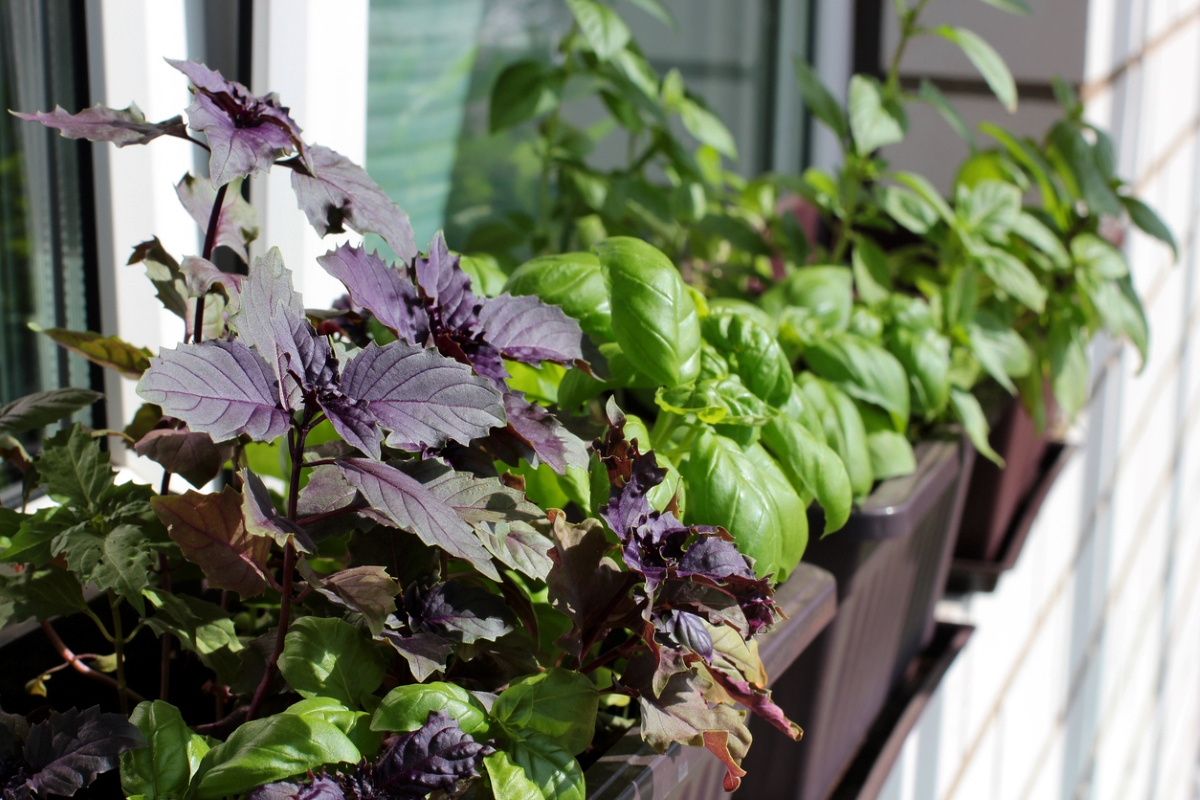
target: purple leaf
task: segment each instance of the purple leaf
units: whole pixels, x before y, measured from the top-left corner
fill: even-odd
[[[432,633],[420,632],[410,635],[406,635],[394,630],[384,630],[381,634],[382,638],[393,646],[400,655],[407,661],[409,668],[417,682],[423,682],[434,673],[444,672],[447,666],[447,660],[454,648],[453,643],[442,637]]]
[[[211,181],[215,188],[239,178],[270,169],[279,155],[294,151],[305,154],[306,149],[300,137],[301,131],[274,94],[256,97],[242,84],[225,80],[218,72],[191,61],[177,61],[168,59],[168,63],[188,76],[193,86],[194,98],[187,110],[190,126],[205,133],[211,151],[209,165]]]
[[[331,275],[344,284],[354,304],[370,311],[380,323],[411,344],[424,346],[429,336],[429,319],[415,286],[401,271],[390,267],[375,253],[368,253],[362,246],[355,247],[345,244],[317,259],[319,264]]]
[[[182,419],[193,432],[209,434],[215,441],[226,441],[246,433],[253,441],[272,441],[285,433],[290,423],[289,415],[279,407],[279,389],[267,363],[255,352],[239,341],[210,340],[198,345],[181,345],[173,350],[163,349],[137,385],[137,392],[145,401],[160,406],[165,414]]]
[[[308,176],[297,170],[293,172],[291,180],[299,205],[319,235],[343,232],[346,226],[362,234],[373,233],[379,234],[401,260],[407,262],[417,255],[415,240],[408,217],[369,176],[363,169],[341,154],[322,146],[314,146],[308,149],[311,163]]]
[[[720,669],[714,669],[707,671],[710,677],[735,700],[795,741],[799,741],[804,733],[800,726],[788,719],[784,711],[772,701],[770,692],[752,685],[740,676],[736,677]]]
[[[504,405],[509,424],[507,429],[494,432],[487,445],[494,456],[505,463],[516,464],[521,457],[535,467],[543,461],[560,474],[564,474],[568,466],[586,467],[588,460],[586,447],[580,439],[568,430],[546,409],[531,403],[519,392],[511,392],[504,395]]]
[[[23,120],[39,122],[49,127],[59,129],[62,136],[72,139],[87,139],[93,141],[111,141],[119,147],[135,144],[145,144],[163,135],[186,136],[186,129],[180,116],[156,123],[148,123],[140,109],[133,103],[126,109],[114,109],[97,105],[72,115],[58,105],[53,112],[37,112],[32,114],[12,112]]]
[[[396,736],[374,766],[374,782],[377,789],[398,800],[423,798],[437,789],[450,790],[459,780],[475,776],[484,756],[494,751],[491,747],[477,743],[459,727],[458,723],[443,711],[431,711],[426,722],[420,729]]]
[[[31,775],[24,784],[34,793],[43,796],[50,795],[73,796],[78,790],[91,784],[98,774],[117,768],[119,755],[125,751],[147,747],[147,741],[138,728],[121,714],[101,713],[98,705],[84,711],[72,709],[32,726],[25,742],[24,755]]]
[[[254,209],[241,195],[241,178],[230,182],[218,219],[214,246],[225,246],[230,248],[245,262],[249,261],[247,246],[258,237],[257,215]],[[217,194],[211,183],[187,173],[175,187],[177,195],[184,207],[199,226],[202,233],[206,235]]]
[[[210,261],[194,256],[186,256],[178,268],[184,279],[189,297],[199,297],[208,293],[213,286],[219,285],[230,300],[235,302],[239,296],[244,276],[237,274],[223,272]],[[232,310],[236,310],[235,304]]]
[[[242,512],[246,532],[253,536],[264,537],[284,548],[290,541],[301,553],[311,553],[315,549],[315,545],[304,529],[278,512],[262,480],[255,474],[244,468],[239,473],[243,481],[242,504]]]
[[[238,310],[230,317],[230,324],[236,329],[243,344],[254,347],[272,368],[277,381],[284,387],[290,362],[293,369],[300,369],[301,358],[296,343],[296,332],[305,319],[301,296],[293,290],[292,272],[285,268],[279,248],[272,248],[266,255],[255,260],[242,284]]]
[[[480,587],[452,580],[423,591],[415,584],[411,584],[405,594],[404,603],[410,626],[415,631],[425,631],[437,633],[453,641],[469,644],[479,639],[494,641],[513,630],[515,618],[503,599]]]
[[[388,617],[396,611],[395,597],[400,591],[400,587],[383,567],[367,565],[342,570],[312,584],[316,590],[337,605],[356,611],[362,615],[373,635],[380,636]]]
[[[571,525],[561,511],[551,511],[549,515],[552,524],[551,533],[556,543],[552,555],[555,565],[547,577],[548,594],[551,605],[574,621],[576,631],[590,630],[605,624],[610,618],[627,613],[633,602],[620,600],[628,593],[629,583],[618,565],[607,555],[611,546],[599,521],[587,520],[579,525]],[[578,650],[578,637],[571,636],[569,642]]]
[[[711,662],[713,655],[713,640],[704,624],[704,620],[694,613],[672,609],[667,611],[655,614],[654,624],[659,634],[660,643],[675,649],[685,647],[698,655],[707,662]]]
[[[152,498],[151,504],[156,514],[167,528],[170,536],[179,546],[185,557],[200,567],[212,587],[234,591],[244,598],[260,594],[266,587],[265,570],[272,539],[248,534],[243,522],[241,494],[227,485],[220,493],[200,494],[190,490],[182,496],[160,496]]]
[[[209,434],[192,432],[185,427],[181,428],[154,429],[149,432],[137,442],[135,449],[138,455],[148,458],[163,466],[166,470],[180,475],[194,487],[201,488],[219,474],[223,464],[233,456],[233,445],[227,442],[215,443]]]
[[[521,362],[535,364],[546,361],[569,365],[582,359],[582,332],[578,322],[564,313],[560,307],[548,305],[534,295],[515,297],[507,294],[485,301],[479,315],[479,324],[486,340],[506,357]]]
[[[328,775],[319,775],[306,785],[288,782],[277,782],[259,787],[246,794],[245,800],[344,800],[345,795],[339,783]]]
[[[477,325],[477,315],[483,301],[472,293],[470,279],[466,272],[461,269],[459,256],[451,254],[440,230],[431,242],[428,255],[415,260],[416,281],[431,310],[432,314],[443,329],[455,330]]]
[[[367,401],[354,399],[338,393],[326,392],[318,395],[318,405],[339,435],[349,444],[376,460],[381,459],[381,444],[383,436],[377,424],[377,418],[372,412]]]
[[[387,440],[390,446],[410,450],[441,446],[449,440],[465,443],[487,434],[492,428],[504,425],[504,411],[499,393],[484,380],[473,375],[470,368],[442,356],[435,351],[396,341],[381,347],[373,343],[346,365],[340,388],[349,397],[368,402],[369,409],[382,426],[392,431]]]
[[[381,522],[414,533],[427,544],[440,547],[451,555],[468,561],[484,574],[496,580],[500,577],[492,563],[488,551],[480,542],[469,525],[459,518],[454,510],[414,479],[394,467],[361,459],[340,459],[336,462],[349,483],[362,493],[370,507],[362,512]]]
[[[321,465],[310,470],[308,483],[302,488],[298,501],[298,516],[302,518],[324,514],[353,504],[358,496],[357,490],[351,486],[337,467],[330,465]]]

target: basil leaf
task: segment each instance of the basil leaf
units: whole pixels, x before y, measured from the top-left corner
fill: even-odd
[[[857,73],[851,78],[849,88],[849,120],[857,154],[867,156],[879,148],[902,141],[907,127],[907,120],[901,107],[892,100],[885,97],[877,80]]]
[[[916,468],[915,455],[911,444],[905,436],[893,430],[880,430],[867,433],[867,441],[872,470],[877,481],[911,474]]]
[[[372,755],[379,750],[382,740],[382,735],[371,728],[371,715],[364,711],[353,711],[334,699],[327,697],[314,697],[297,702],[286,709],[284,713],[320,720],[333,725],[344,733],[361,753],[368,756]]]
[[[1178,248],[1174,237],[1170,229],[1150,207],[1137,198],[1129,196],[1119,196],[1119,200],[1129,215],[1133,224],[1147,234],[1159,240],[1171,248],[1174,257],[1178,260]]]
[[[140,795],[149,800],[175,800],[186,794],[192,774],[210,748],[205,739],[189,729],[178,709],[163,700],[139,702],[129,719],[144,734],[149,747],[123,752],[120,757],[121,784],[126,795]]]
[[[883,186],[878,189],[878,200],[884,211],[903,227],[918,235],[924,235],[939,222],[938,210],[919,194],[907,188],[894,186]]]
[[[720,118],[691,98],[684,97],[680,106],[680,117],[686,131],[702,144],[710,146],[719,153],[733,160],[737,160],[737,151],[733,136]]]
[[[524,730],[510,737],[504,750],[513,764],[522,770],[526,778],[536,786],[545,800],[585,800],[585,784],[583,772],[575,758],[550,737],[533,730]],[[517,784],[522,788],[528,788],[521,784]]]
[[[360,708],[363,702],[383,681],[385,666],[367,634],[341,619],[333,618],[304,617],[293,622],[286,636],[283,650],[278,662],[280,672],[290,685],[304,697],[321,696],[335,698],[349,708]]]
[[[88,389],[69,387],[26,395],[0,407],[0,433],[19,433],[48,425],[68,417],[102,399],[105,395]]]
[[[965,141],[974,153],[977,146],[976,140],[971,129],[965,122],[957,110],[933,82],[923,77],[918,89],[917,98],[927,103],[935,109],[958,135]]]
[[[397,687],[386,695],[372,718],[371,729],[377,731],[412,731],[423,727],[431,712],[442,711],[457,721],[464,732],[472,735],[486,733],[488,726],[487,711],[476,697],[458,685],[441,682],[432,682],[425,684],[416,684]]]
[[[836,387],[808,373],[800,373],[800,385],[806,397],[813,405],[820,417],[827,443],[834,449],[845,466],[853,494],[855,498],[865,497],[870,492],[874,482],[866,440],[866,433],[861,416],[853,401]]]
[[[1125,276],[1118,280],[1108,280],[1096,276],[1085,270],[1081,270],[1079,283],[1099,315],[1106,329],[1114,336],[1127,335],[1138,350],[1144,367],[1148,353],[1148,327],[1143,308],[1129,277]]]
[[[544,672],[523,679],[512,684],[498,696],[491,710],[492,717],[500,721],[509,730],[531,729],[548,735],[560,746],[572,754],[581,753],[591,742],[594,733],[598,699],[596,688],[586,676],[566,669],[552,668]]]
[[[753,460],[733,441],[704,428],[694,440],[688,461],[681,469],[687,487],[688,497],[687,519],[692,523],[724,526],[733,537],[740,552],[754,560],[756,574],[761,577],[776,573],[780,564],[781,540],[781,522]]]
[[[918,331],[900,327],[893,329],[889,336],[889,349],[897,358],[907,374],[916,411],[929,420],[937,418],[945,408],[948,399],[950,360],[950,341],[932,329]]]
[[[1013,231],[1049,257],[1054,266],[1063,270],[1071,265],[1071,258],[1058,235],[1034,216],[1023,211],[1018,216]]]
[[[780,544],[779,567],[776,578],[780,582],[785,580],[801,559],[806,549],[809,535],[806,506],[777,462],[757,443],[747,448],[745,452],[755,463],[769,497],[774,505],[776,515],[780,522]]]
[[[1024,263],[1005,250],[988,246],[981,246],[974,249],[973,253],[983,271],[999,290],[1039,314],[1044,310],[1047,293],[1036,277]]]
[[[1072,238],[1070,245],[1071,254],[1075,264],[1088,268],[1100,277],[1113,280],[1122,278],[1128,275],[1128,265],[1120,252],[1108,242],[1093,234],[1084,233]]]
[[[586,40],[599,59],[603,61],[608,60],[625,48],[631,37],[630,31],[616,11],[595,0],[567,0],[567,4],[575,18]]]
[[[198,800],[214,800],[231,795],[235,796],[261,785],[304,773],[334,763],[357,763],[363,756],[342,731],[333,725],[318,719],[285,713],[245,723],[233,732],[227,741],[214,747],[204,756],[192,781],[191,796]]]
[[[705,340],[726,358],[731,368],[752,393],[768,404],[777,406],[786,401],[791,391],[793,376],[790,362],[769,330],[761,326],[748,317],[733,311],[724,310],[712,312],[702,322],[702,332]]]
[[[489,130],[493,133],[507,129],[550,112],[557,108],[561,102],[562,76],[558,70],[552,69],[535,60],[523,60],[508,66],[501,72],[493,86],[489,106]]]
[[[801,56],[796,56],[793,61],[798,84],[807,106],[816,117],[836,134],[839,140],[845,140],[849,133],[849,124],[841,106],[821,81],[815,70]]]
[[[1027,343],[1016,331],[991,315],[981,312],[974,323],[967,326],[967,333],[972,353],[986,371],[1012,395],[1017,391],[1011,379],[1024,376],[1032,369],[1032,354]]]
[[[855,287],[860,298],[869,306],[874,306],[887,300],[892,290],[892,280],[887,257],[883,250],[868,239],[857,239],[852,255],[852,267]]]
[[[744,426],[755,426],[763,424],[770,416],[770,410],[759,397],[749,391],[737,375],[729,375],[721,378],[701,379],[692,384],[670,388],[662,387],[655,393],[655,403],[665,411],[683,415],[693,412],[700,421],[712,424]]]
[[[666,256],[652,246],[632,237],[613,237],[596,245],[612,308],[612,329],[621,350],[636,366],[637,370],[659,385],[671,387],[691,382],[698,375],[700,363],[700,326],[695,306],[674,266]]]
[[[982,180],[969,190],[960,189],[960,195],[956,204],[956,212],[962,229],[969,233],[977,234],[1000,242],[1014,226],[1021,213],[1021,191],[1010,183],[993,180]]]
[[[609,299],[598,257],[591,253],[567,253],[538,257],[519,266],[505,284],[504,290],[514,295],[535,295],[546,303],[560,306],[567,315],[578,320],[583,331],[599,342],[610,342],[614,340]]]
[[[762,300],[765,309],[777,315],[787,306],[804,309],[819,321],[821,327],[826,330],[844,330],[849,322],[853,306],[852,271],[840,266],[812,266],[799,269],[766,293]]]
[[[992,448],[989,441],[989,428],[986,418],[976,397],[971,393],[954,387],[951,391],[951,401],[957,417],[962,424],[965,431],[978,452],[1002,468],[1006,462]]]
[[[910,411],[908,378],[901,362],[884,348],[853,334],[838,332],[823,340],[815,342],[805,349],[804,357],[815,374],[834,383],[849,395],[882,407],[891,413],[896,429],[902,432],[906,428]]]
[[[541,790],[526,774],[525,770],[513,762],[508,753],[501,750],[484,757],[484,766],[491,782],[493,797],[505,800],[544,800]]]
[[[45,450],[35,464],[51,497],[69,506],[81,509],[96,510],[104,493],[114,485],[115,475],[109,456],[100,449],[100,440],[84,432],[83,427],[77,423],[70,428],[63,430],[45,442]]]
[[[945,26],[938,26],[930,31],[958,45],[980,73],[995,95],[1010,113],[1015,113],[1017,105],[1017,92],[1015,82],[1011,73],[1001,57],[992,46],[979,36],[970,30]]]
[[[1078,327],[1060,319],[1051,325],[1048,336],[1050,372],[1053,393],[1066,419],[1071,419],[1087,404],[1089,385],[1089,367],[1087,355]]]
[[[853,497],[849,476],[844,464],[835,451],[798,421],[785,415],[780,415],[767,423],[762,432],[762,443],[776,456],[783,471],[797,491],[805,491],[813,496],[825,512],[825,535],[841,528],[849,518]]]

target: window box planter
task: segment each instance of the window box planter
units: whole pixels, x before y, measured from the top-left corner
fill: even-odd
[[[773,690],[775,701],[806,730],[800,747],[762,726],[751,726],[756,741],[748,757],[743,788],[747,796],[823,800],[849,764],[914,658],[931,640],[935,630],[932,612],[944,586],[975,450],[956,441],[928,441],[916,446],[917,468],[913,475],[882,482],[841,531],[811,543],[804,559],[833,573],[838,583],[838,613],[833,622],[779,680]],[[823,513],[810,509],[810,529],[821,530]]]
[[[634,800],[638,798],[686,798],[690,800],[716,799],[727,796],[722,787],[723,766],[704,748],[673,745],[661,755],[642,740],[637,727],[629,731],[586,772],[587,800]],[[788,619],[759,640],[759,651],[768,674],[774,678],[783,674],[834,618],[836,605],[834,577],[824,570],[807,564],[801,564],[785,584],[778,589],[776,598]],[[795,753],[804,745],[787,740]],[[755,729],[756,746],[759,732]]]
[[[974,632],[974,626],[938,622],[930,645],[910,665],[902,684],[892,693],[843,779],[830,795],[828,800],[873,800],[878,797],[888,778],[908,735],[916,725],[941,681]]]
[[[1049,442],[1043,450],[1041,462],[1035,469],[1033,486],[1021,500],[996,557],[990,560],[954,557],[947,582],[947,592],[957,594],[994,591],[1002,574],[1015,566],[1031,528],[1047,495],[1074,451],[1074,446],[1058,442]]]

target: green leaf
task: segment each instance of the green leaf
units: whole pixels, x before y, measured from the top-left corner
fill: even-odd
[[[874,306],[884,301],[890,296],[892,289],[892,280],[887,257],[881,248],[868,239],[862,238],[856,240],[852,256],[852,267],[855,285],[859,297],[869,306]]]
[[[150,543],[143,531],[133,525],[120,525],[103,538],[99,564],[91,573],[91,580],[101,589],[110,589],[129,602],[141,616],[145,616],[145,604],[142,591],[149,586],[149,580],[156,558],[150,547]]]
[[[733,537],[740,552],[754,560],[756,574],[761,577],[776,573],[780,565],[781,539],[781,523],[755,464],[736,442],[703,428],[691,447],[689,460],[680,468],[687,487],[688,499],[687,519],[691,523],[724,526]]]
[[[280,672],[292,687],[305,697],[322,696],[336,698],[349,708],[360,708],[365,700],[381,683],[385,674],[385,666],[367,634],[341,619],[331,618],[304,617],[291,624],[278,664]]]
[[[489,725],[487,711],[476,697],[458,685],[441,682],[400,686],[391,690],[384,698],[371,720],[371,729],[377,731],[412,731],[424,726],[431,711],[442,711],[456,720],[465,733],[474,735],[486,733]]]
[[[745,452],[754,462],[761,477],[763,487],[774,505],[776,515],[780,522],[780,560],[777,581],[784,581],[800,561],[807,547],[809,535],[806,506],[777,461],[768,454],[760,444],[756,443],[746,448]]]
[[[509,278],[503,290],[515,295],[535,295],[546,303],[560,306],[567,315],[578,320],[583,331],[599,342],[615,341],[612,325],[612,312],[599,259],[593,253],[566,253],[539,257],[520,265]]]
[[[866,432],[861,415],[853,400],[835,386],[820,379],[808,372],[799,375],[800,385],[807,400],[811,402],[820,419],[827,443],[834,449],[845,466],[854,497],[859,498],[869,494],[874,483],[866,437]]]
[[[895,103],[885,100],[878,82],[871,78],[856,74],[851,79],[849,89],[849,119],[857,153],[863,156],[869,155],[879,148],[902,141],[904,137],[907,124],[902,111]]]
[[[1066,164],[1068,177],[1075,179],[1073,189],[1076,195],[1085,201],[1091,214],[1098,215],[1103,214],[1120,215],[1123,207],[1097,162],[1096,150],[1085,138],[1077,126],[1065,121],[1060,121],[1051,128],[1048,137],[1053,148]]]
[[[632,237],[613,237],[596,245],[611,304],[613,333],[622,351],[636,366],[637,370],[659,385],[671,387],[691,382],[700,373],[700,326],[695,306],[678,272],[668,258],[651,245]]]
[[[669,388],[661,386],[655,393],[655,403],[665,411],[682,415],[693,413],[702,423],[747,426],[761,425],[770,417],[771,411],[758,396],[748,390],[737,375],[727,375],[719,378],[701,378],[693,384]]]
[[[733,310],[714,310],[702,321],[703,338],[725,357],[731,369],[751,392],[768,404],[777,406],[786,401],[791,392],[793,375],[789,360],[770,331],[760,325],[750,317]]]
[[[630,31],[624,22],[614,10],[595,0],[566,0],[567,4],[574,16],[585,38],[598,58],[603,61],[611,58],[619,51],[623,50],[631,37]]]
[[[798,421],[782,414],[763,427],[762,442],[774,454],[786,476],[797,491],[805,491],[816,499],[826,514],[823,536],[841,528],[847,521],[851,510],[853,493],[845,465],[835,451]]]
[[[32,616],[41,621],[57,616],[67,616],[84,610],[86,606],[80,582],[73,573],[56,566],[41,570],[27,570],[9,579],[4,588],[4,593],[13,603],[12,620],[20,621]]]
[[[1008,68],[1001,57],[990,44],[970,30],[945,26],[937,26],[932,32],[958,45],[980,73],[995,95],[1010,113],[1015,112],[1017,105],[1017,92],[1015,82]]]
[[[892,330],[888,338],[888,349],[895,355],[907,374],[915,405],[914,412],[919,412],[929,421],[940,416],[948,400],[950,360],[950,342],[935,330],[929,329],[919,331],[900,327]]]
[[[68,387],[23,396],[0,408],[0,433],[19,433],[58,422],[102,399],[103,395],[92,390],[73,387]]]
[[[1017,388],[1011,379],[1026,375],[1032,367],[1033,361],[1029,347],[1016,331],[992,317],[981,313],[977,319],[978,324],[972,324],[967,327],[967,333],[972,353],[986,372],[1012,394],[1016,394]]]
[[[572,755],[553,739],[537,731],[525,730],[510,738],[504,750],[513,764],[523,771],[527,779],[537,787],[545,800],[585,800],[585,783],[582,769]]]
[[[225,742],[214,747],[205,755],[193,779],[192,794],[197,800],[214,800],[228,796],[235,796],[261,785],[291,777],[335,763],[357,763],[363,756],[345,734],[334,725],[319,719],[284,713],[246,723],[235,730]]]
[[[344,733],[361,753],[369,757],[379,750],[383,736],[371,728],[371,713],[363,711],[353,711],[332,698],[324,697],[314,697],[297,702],[286,709],[284,713],[315,719],[331,724]]]
[[[873,472],[877,481],[908,475],[914,472],[916,468],[915,455],[911,444],[905,436],[893,430],[880,430],[867,433],[867,443]]]
[[[956,388],[951,389],[951,401],[957,417],[962,424],[965,431],[978,452],[1002,468],[1004,467],[1004,460],[992,448],[989,441],[989,428],[986,418],[976,397],[969,392]]]
[[[10,515],[5,526],[4,535],[9,541],[7,548],[0,553],[0,562],[5,563],[23,564],[30,563],[39,568],[45,566],[55,555],[52,549],[52,542],[61,534],[78,524],[79,520],[70,510],[60,506],[41,510],[29,515],[20,515],[5,508],[6,516]]]
[[[982,180],[969,190],[960,189],[960,196],[956,205],[956,212],[964,230],[997,241],[1004,241],[1021,214],[1021,191],[1016,185],[995,180]]]
[[[966,142],[973,152],[976,148],[976,141],[972,131],[962,118],[958,111],[932,81],[923,78],[918,89],[917,97],[937,110],[954,131]]]
[[[1037,313],[1041,314],[1045,307],[1046,291],[1031,270],[1021,261],[1007,251],[985,245],[975,249],[973,253],[983,271],[998,289]]]
[[[770,312],[777,314],[787,306],[803,309],[820,322],[821,329],[830,330],[845,330],[849,322],[853,306],[853,272],[841,266],[808,266],[794,272],[766,293],[762,300],[764,307]]]
[[[1106,329],[1114,336],[1127,335],[1138,350],[1143,368],[1148,355],[1148,326],[1144,310],[1128,275],[1116,280],[1107,280],[1082,272],[1080,284],[1098,313]]]
[[[492,707],[491,715],[511,730],[533,729],[551,737],[558,745],[572,754],[581,753],[591,742],[594,733],[598,699],[596,688],[585,675],[561,668],[552,668],[546,671],[515,682],[499,695]]]
[[[1032,13],[1031,9],[1028,4],[1027,0],[981,0],[990,5],[1013,14],[1022,15],[1028,15]]]
[[[96,510],[103,494],[113,486],[115,477],[108,455],[100,449],[100,440],[91,436],[77,423],[69,429],[65,429],[46,441],[43,453],[36,463],[43,480],[51,497],[67,505],[81,509]]]
[[[815,71],[803,58],[797,55],[794,59],[794,66],[798,83],[807,106],[814,115],[835,133],[840,140],[845,140],[849,132],[849,125],[846,116],[839,103],[824,85]]]
[[[120,774],[122,787],[126,795],[139,795],[149,800],[179,800],[187,791],[191,777],[210,748],[206,740],[189,729],[178,709],[163,700],[140,702],[129,718],[141,731],[149,743],[149,747],[123,752],[120,757]]]
[[[1086,351],[1078,328],[1065,320],[1057,320],[1051,326],[1048,337],[1050,372],[1053,393],[1065,418],[1070,421],[1087,404],[1089,385],[1089,365]]]
[[[949,224],[953,224],[955,217],[952,210],[940,193],[927,178],[919,174],[906,172],[900,172],[893,174],[895,179],[915,192],[928,204],[933,208],[941,219]]]
[[[919,194],[906,188],[893,186],[883,186],[878,189],[879,202],[885,212],[903,227],[919,235],[924,235],[939,222],[939,214],[937,208],[928,202]]]
[[[1088,268],[1101,278],[1116,280],[1128,276],[1128,268],[1124,256],[1108,242],[1093,234],[1083,233],[1073,238],[1070,243],[1071,254],[1075,263]]]
[[[484,758],[484,766],[492,785],[492,793],[496,800],[544,800],[540,788],[526,774],[525,770],[515,764],[506,752],[499,750]]]
[[[1013,231],[1039,250],[1049,256],[1055,267],[1063,270],[1071,265],[1071,258],[1057,233],[1053,231],[1034,216],[1022,210],[1013,227]]]
[[[472,290],[476,294],[487,298],[495,297],[503,292],[508,276],[500,267],[496,257],[488,254],[479,254],[475,255],[461,255],[460,260],[460,267],[470,277]]]
[[[1119,200],[1128,213],[1133,224],[1147,234],[1163,242],[1171,248],[1174,258],[1178,261],[1178,248],[1174,237],[1170,229],[1150,207],[1137,198],[1129,196],[1119,196]]]
[[[908,376],[902,363],[884,348],[851,333],[838,332],[805,348],[804,357],[812,371],[819,376],[834,383],[849,395],[882,407],[891,414],[897,431],[902,431],[906,428],[910,412]]]
[[[698,141],[711,147],[732,160],[737,158],[737,149],[733,136],[721,120],[709,110],[690,98],[685,97],[680,108],[680,116],[685,129]]]
[[[29,328],[45,335],[67,349],[78,354],[103,367],[114,369],[124,377],[136,380],[149,368],[153,353],[148,349],[134,346],[114,336],[106,337],[94,332],[80,332],[57,328],[44,329],[31,322]]]
[[[160,589],[147,588],[142,593],[160,613],[147,620],[147,625],[160,636],[168,632],[175,636],[183,647],[203,657],[227,648],[232,652],[240,651],[244,647],[237,636],[233,621],[220,606],[186,595],[175,595]]]
[[[562,77],[560,72],[534,60],[524,60],[510,65],[501,72],[493,86],[489,106],[489,130],[493,133],[513,127],[552,111],[561,103]]]

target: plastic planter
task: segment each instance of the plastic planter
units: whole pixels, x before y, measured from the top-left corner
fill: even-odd
[[[637,727],[627,733],[586,771],[587,800],[640,800],[670,798],[674,800],[715,800],[728,796],[722,789],[723,766],[704,748],[673,745],[662,755],[642,741]],[[787,669],[833,619],[835,610],[835,591],[833,575],[814,566],[801,564],[787,582],[778,589],[776,598],[788,618],[759,640],[759,651],[769,676],[773,679],[785,673]],[[780,736],[790,745],[793,755],[804,746]],[[758,747],[759,731],[755,728],[752,752]],[[760,795],[742,791],[739,796],[756,797]]]
[[[917,447],[917,469],[912,475],[883,482],[852,515],[845,529],[812,543],[804,559],[829,571],[837,579],[838,611],[834,621],[777,682],[774,692],[776,702],[806,730],[800,747],[765,726],[751,726],[755,741],[747,761],[743,790],[747,796],[803,800],[823,800],[840,779],[911,662],[932,638],[934,631],[933,608],[942,594],[975,451],[956,440],[924,442]],[[823,513],[810,509],[810,530],[822,530]]]

